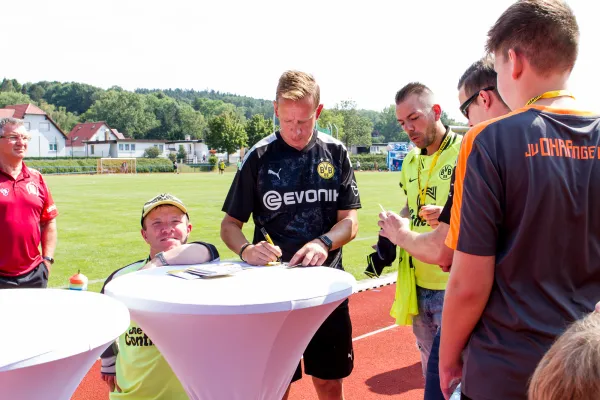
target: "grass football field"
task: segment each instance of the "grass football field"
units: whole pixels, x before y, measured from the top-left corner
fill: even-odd
[[[223,214],[221,208],[234,175],[231,170],[222,175],[211,173],[113,175],[45,176],[59,210],[58,225],[58,243],[55,255],[56,262],[51,270],[49,287],[66,287],[70,276],[79,270],[90,279],[89,291],[99,291],[105,278],[115,270],[130,263],[148,257],[148,246],[140,235],[140,217],[143,203],[159,193],[168,192],[180,198],[188,207],[193,227],[190,240],[203,240],[217,245],[222,260],[239,259],[220,239],[220,224]],[[405,203],[405,198],[398,185],[399,174],[384,172],[356,172],[362,206],[359,212],[359,230],[357,238],[343,248],[344,268],[358,279],[365,279],[366,256],[373,251],[371,247],[377,240],[379,204],[391,211],[399,211]],[[252,239],[253,224],[251,220],[243,228],[247,238]],[[394,267],[385,269],[384,273],[394,271]]]

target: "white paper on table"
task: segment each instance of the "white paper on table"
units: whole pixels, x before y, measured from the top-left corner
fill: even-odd
[[[231,275],[236,273],[242,271],[242,267],[240,265],[232,263],[211,263],[207,264],[203,264],[196,266],[192,266],[186,269],[186,272],[203,276],[218,276]]]

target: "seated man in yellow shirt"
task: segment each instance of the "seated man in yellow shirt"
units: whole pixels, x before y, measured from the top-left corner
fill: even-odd
[[[179,381],[152,341],[135,322],[131,321],[130,327],[101,355],[102,365],[101,372],[103,380],[109,384],[109,396],[111,400],[123,399],[134,400],[187,400],[188,397]],[[147,258],[133,263],[116,271],[109,276],[104,285],[117,277],[145,268],[169,265],[181,265],[196,264],[218,260],[220,255],[213,245],[202,242],[186,244],[192,228],[186,208],[181,200],[169,194],[160,194],[144,204],[141,221],[142,228],[141,234],[150,247],[150,253]]]

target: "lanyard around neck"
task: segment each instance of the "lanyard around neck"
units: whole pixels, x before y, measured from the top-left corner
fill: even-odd
[[[425,204],[427,194],[428,184],[431,177],[432,173],[443,150],[449,142],[451,135],[450,131],[448,133],[440,145],[439,149],[436,152],[429,168],[427,180],[425,184],[425,188],[421,189],[421,163],[422,161],[419,156],[418,162],[417,179],[418,180],[419,196],[421,206]]]
[[[526,106],[528,106],[532,104],[541,99],[546,99],[566,96],[575,99],[575,98],[571,92],[567,90],[556,90],[554,91],[549,91],[544,93],[529,100],[526,104]]]

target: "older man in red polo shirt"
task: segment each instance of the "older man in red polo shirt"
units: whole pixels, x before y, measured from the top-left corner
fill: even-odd
[[[58,212],[48,188],[39,172],[28,168],[23,161],[31,138],[22,120],[11,118],[2,118],[0,122],[0,228],[0,289],[15,288],[46,288],[57,241],[56,217]],[[41,254],[39,248],[41,242]]]

